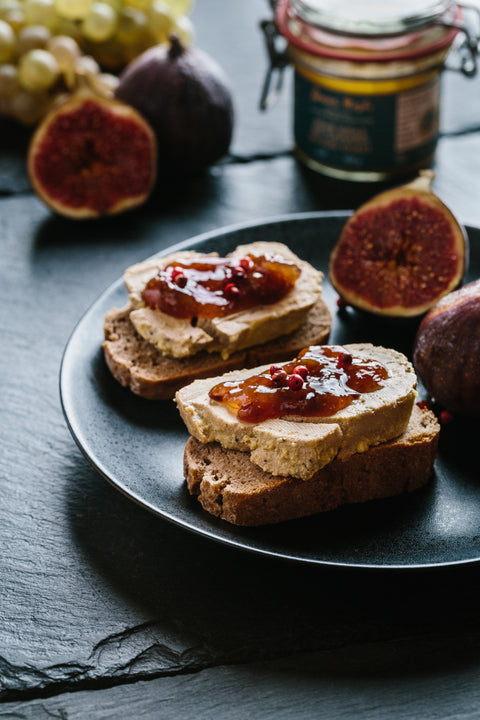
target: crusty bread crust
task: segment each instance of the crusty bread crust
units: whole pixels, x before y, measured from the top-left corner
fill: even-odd
[[[372,448],[343,462],[337,459],[305,481],[266,473],[250,461],[246,453],[222,448],[218,443],[203,444],[190,436],[184,452],[184,473],[190,493],[196,496],[206,511],[231,523],[244,526],[256,526],[276,523],[332,510],[344,504],[365,502],[372,499],[385,498],[412,491],[425,485],[431,476],[438,443],[439,425],[432,411],[415,406],[407,429],[400,437]]]
[[[322,344],[328,340],[331,324],[331,313],[323,300],[319,300],[309,312],[306,320],[295,332],[264,344],[234,353],[227,359],[222,358],[220,354],[203,352],[188,358],[177,359],[163,356],[150,344],[137,334],[129,318],[131,307],[128,303],[123,309],[114,308],[106,313],[104,325],[105,340],[102,345],[107,365],[115,378],[123,387],[128,387],[136,394],[151,400],[171,399],[180,388],[198,378],[217,376],[230,370],[253,367],[268,362],[279,362],[290,359],[307,345]]]

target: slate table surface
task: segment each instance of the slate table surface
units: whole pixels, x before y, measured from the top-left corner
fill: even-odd
[[[302,211],[354,208],[380,188],[327,180],[300,167],[292,155],[290,74],[278,105],[266,114],[258,111],[258,99],[267,61],[258,21],[270,15],[268,4],[257,0],[198,0],[193,16],[198,45],[215,57],[231,78],[235,101],[236,125],[230,156],[199,178],[160,187],[146,206],[120,218],[83,223],[54,216],[33,194],[24,169],[29,133],[3,120],[0,124],[0,393],[0,718],[95,718],[146,718],[209,720],[219,718],[469,718],[480,717],[480,615],[478,611],[478,564],[403,572],[328,569],[282,562],[221,546],[169,524],[128,500],[98,475],[78,450],[65,424],[59,400],[58,377],[63,348],[78,319],[95,298],[131,264],[186,238],[231,224]],[[480,226],[480,77],[468,79],[451,72],[443,74],[442,133],[435,161],[435,188],[465,224]]]

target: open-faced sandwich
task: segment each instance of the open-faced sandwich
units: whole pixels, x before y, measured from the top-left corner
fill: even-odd
[[[238,248],[226,257],[189,251],[180,252],[134,265],[125,272],[124,278],[129,300],[125,307],[107,312],[104,325],[105,338],[103,348],[108,367],[118,382],[147,399],[172,399],[177,390],[195,379],[217,375],[228,370],[252,367],[275,359],[282,360],[289,358],[306,345],[322,343],[328,339],[332,317],[322,297],[322,274],[281,243],[255,242]]]
[[[190,494],[196,495],[205,510],[234,524],[251,526],[274,523],[334,509],[340,505],[399,495],[425,485],[431,476],[438,442],[439,426],[434,413],[415,404],[417,379],[412,366],[404,355],[394,350],[367,344],[342,345],[311,345],[302,350],[293,361],[226,373],[222,376],[195,381],[177,392],[175,400],[190,435],[184,453],[184,471]]]

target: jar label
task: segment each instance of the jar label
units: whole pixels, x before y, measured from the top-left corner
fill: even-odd
[[[432,155],[438,140],[440,92],[440,73],[422,83],[402,91],[389,94],[360,94],[340,92],[308,79],[296,71],[295,84],[294,132],[297,146],[307,157],[321,164],[347,171],[370,172],[393,172],[418,164]]]

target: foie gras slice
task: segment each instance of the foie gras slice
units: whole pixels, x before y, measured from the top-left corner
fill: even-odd
[[[192,323],[189,318],[175,318],[161,311],[147,307],[142,298],[142,292],[147,282],[171,262],[205,256],[203,254],[187,251],[136,264],[127,269],[124,275],[125,284],[133,310],[129,318],[140,336],[157,348],[162,354],[178,358],[191,356],[203,350],[220,353],[226,358],[235,351],[265,343],[294,331],[304,322],[309,311],[322,296],[322,282],[323,274],[308,263],[300,259],[285,245],[280,243],[255,242],[248,245],[239,246],[226,257],[238,258],[249,254],[259,256],[269,253],[277,254],[299,267],[301,272],[293,287],[286,296],[276,303],[259,305],[254,308],[215,318],[199,318]]]
[[[413,367],[406,357],[398,351],[369,344],[351,344],[343,346],[346,351],[361,359],[378,361],[387,369],[388,375],[378,390],[361,394],[346,407],[327,417],[284,416],[278,419],[271,419],[257,424],[240,421],[224,404],[209,400],[209,390],[220,382],[247,378],[265,371],[269,366],[230,372],[218,377],[195,381],[177,392],[175,399],[182,418],[190,434],[203,443],[218,442],[227,449],[235,449],[249,453],[251,461],[269,473],[307,479],[336,457],[344,460],[373,446],[399,436],[407,426],[416,396],[417,379]]]

